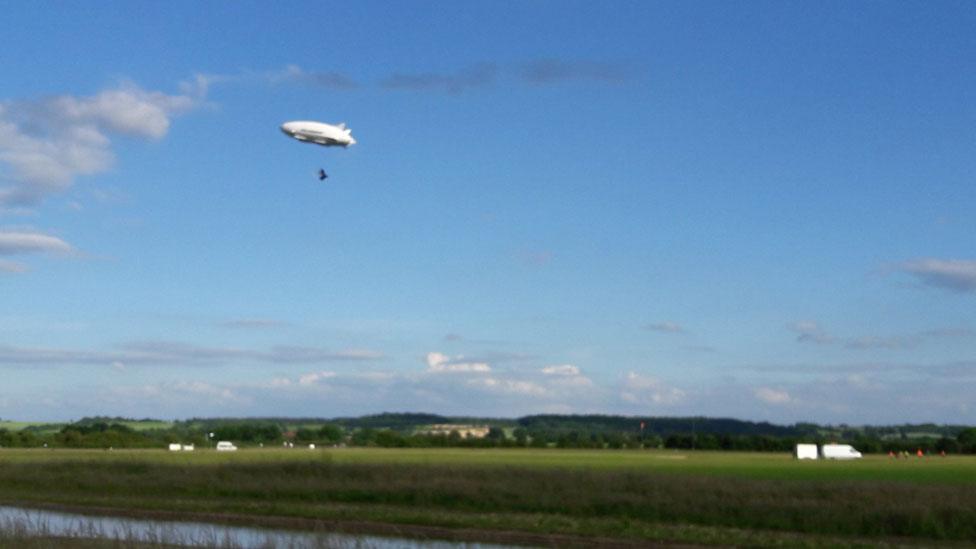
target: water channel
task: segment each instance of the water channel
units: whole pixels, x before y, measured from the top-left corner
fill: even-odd
[[[48,537],[95,538],[189,547],[264,548],[291,548],[426,549],[498,549],[514,547],[494,544],[411,539],[349,534],[310,532],[231,526],[209,523],[150,520],[116,517],[91,516],[80,514],[5,506],[0,506],[0,541],[11,538]]]

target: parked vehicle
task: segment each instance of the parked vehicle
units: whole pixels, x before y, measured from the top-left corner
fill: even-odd
[[[825,459],[858,459],[862,458],[862,454],[850,445],[846,444],[825,444],[821,446],[821,456]]]
[[[816,460],[819,456],[818,448],[816,444],[809,444],[801,443],[796,445],[794,453],[794,457],[797,459],[811,459]]]

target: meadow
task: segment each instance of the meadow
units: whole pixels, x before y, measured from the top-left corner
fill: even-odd
[[[781,454],[656,451],[605,451],[505,449],[381,449],[353,448],[313,450],[245,449],[235,453],[219,453],[202,449],[189,453],[148,450],[0,450],[0,502],[14,505],[49,506],[148,516],[173,516],[301,528],[377,531],[393,526],[401,533],[493,541],[520,540],[543,544],[580,545],[661,542],[763,546],[849,546],[887,544],[971,543],[976,540],[976,458],[959,456],[898,459],[876,456],[853,462],[799,462]]]

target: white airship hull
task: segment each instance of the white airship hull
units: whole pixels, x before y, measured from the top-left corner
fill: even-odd
[[[357,142],[351,135],[351,130],[346,128],[344,124],[334,125],[319,122],[307,121],[293,121],[282,124],[281,131],[290,137],[302,142],[315,144],[323,146],[338,146],[347,147]]]

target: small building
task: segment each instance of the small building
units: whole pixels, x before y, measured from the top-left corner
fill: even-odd
[[[426,430],[418,431],[422,434],[433,435],[449,435],[453,432],[457,432],[462,438],[486,438],[490,430],[489,426],[466,425],[460,424],[433,424]]]
[[[169,451],[181,451],[182,449],[182,445],[178,443],[170,443],[168,446]]]

